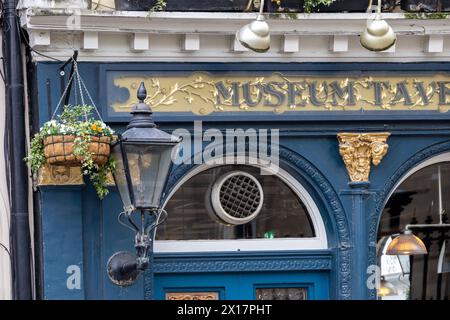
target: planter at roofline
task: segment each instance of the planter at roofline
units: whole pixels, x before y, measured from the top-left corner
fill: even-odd
[[[401,9],[405,11],[412,12],[446,12],[450,11],[450,0],[401,0]]]
[[[251,11],[254,9],[252,3],[249,4],[249,0],[183,0],[185,1],[177,0],[165,0],[165,6],[164,11],[183,11],[216,12],[236,12]],[[115,0],[115,6],[116,10],[131,11],[148,11],[158,5],[158,0]],[[155,11],[162,11],[160,9]]]
[[[266,0],[266,10],[269,12],[305,12],[305,8],[308,8],[308,3],[306,3],[306,7],[304,2],[309,2],[310,11],[313,12],[364,12],[367,10],[369,2],[368,0],[339,0],[329,1],[332,3],[330,5],[318,4],[317,6],[313,6],[320,1],[314,0]],[[327,2],[326,0],[322,2]]]

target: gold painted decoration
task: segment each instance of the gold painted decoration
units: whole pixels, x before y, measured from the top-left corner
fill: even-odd
[[[58,166],[54,166],[46,164],[40,169],[38,176],[37,184],[41,186],[50,185],[84,185],[83,177],[80,167]]]
[[[84,185],[83,175],[81,173],[81,168],[78,166],[57,166],[45,164],[40,170],[37,179],[37,185],[41,186],[50,185]],[[115,182],[112,174],[108,172],[106,186],[115,186]]]
[[[170,293],[166,293],[166,300],[218,300],[219,296],[218,292],[168,292]]]
[[[371,163],[378,166],[388,150],[387,138],[389,137],[390,133],[382,132],[384,133],[342,133],[338,134],[339,150],[347,169],[351,182],[360,182],[369,181],[369,176],[371,167]]]
[[[450,105],[450,78],[447,74],[441,73],[414,76],[393,74],[366,76],[359,75],[351,76],[310,76],[276,73],[259,76],[255,71],[250,75],[241,73],[213,74],[205,72],[195,72],[183,76],[167,73],[155,76],[137,76],[120,73],[112,75],[113,83],[108,88],[108,95],[117,97],[117,93],[123,91],[119,95],[125,97],[121,102],[119,97],[109,103],[113,112],[128,113],[136,102],[135,93],[140,82],[144,81],[149,93],[145,103],[151,104],[154,112],[190,112],[197,115],[206,115],[216,112],[229,112],[248,111],[269,112],[279,114],[291,111],[355,111],[364,110],[371,111],[384,110],[403,111],[414,110],[448,112]]]

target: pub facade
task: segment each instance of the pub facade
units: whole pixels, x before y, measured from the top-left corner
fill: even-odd
[[[107,197],[99,201],[91,184],[82,179],[80,167],[46,166],[35,179],[33,195],[37,296],[48,299],[448,299],[450,280],[445,267],[448,235],[446,208],[450,206],[450,69],[447,19],[412,20],[401,13],[382,13],[398,35],[396,45],[385,52],[371,52],[360,46],[358,37],[371,13],[322,13],[293,17],[269,16],[271,47],[267,53],[256,53],[241,45],[235,38],[236,30],[256,17],[255,13],[155,12],[103,11],[67,8],[20,8],[21,24],[29,35],[30,59],[27,65],[31,131],[35,131],[51,118],[67,83],[69,67],[61,69],[62,64],[77,51],[77,67],[102,119],[118,133],[124,132],[130,119],[129,113],[138,100],[136,93],[142,81],[148,91],[144,102],[151,106],[157,127],[183,139],[169,176],[162,200],[168,218],[157,227],[150,267],[130,286],[123,287],[113,283],[106,272],[110,257],[120,251],[134,252],[134,234],[117,221],[123,205],[112,176]],[[443,224],[442,228],[411,229],[425,242],[427,255],[385,255],[389,243],[410,224]],[[76,105],[78,93],[73,89],[70,102]],[[382,291],[386,286],[392,290],[385,296]]]

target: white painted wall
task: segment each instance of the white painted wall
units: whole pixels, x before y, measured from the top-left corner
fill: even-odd
[[[4,82],[0,79],[0,243],[7,247],[9,250],[9,237],[10,215],[9,198],[7,186],[7,174],[4,160],[6,156],[4,149],[5,140],[4,139],[6,118],[5,97],[5,89]],[[0,300],[11,299],[11,268],[10,257],[3,247],[0,247]],[[2,36],[0,32],[0,43],[2,43]],[[1,55],[1,49],[0,51],[0,57]]]

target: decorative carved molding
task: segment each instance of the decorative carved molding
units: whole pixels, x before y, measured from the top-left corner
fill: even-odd
[[[337,282],[337,299],[352,299],[352,256],[351,239],[348,220],[340,200],[336,192],[329,181],[325,177],[314,165],[294,151],[281,146],[279,146],[280,163],[288,165],[292,169],[298,174],[304,177],[317,187],[325,205],[329,207],[328,214],[337,233],[331,236],[336,236],[337,242],[338,253],[333,263],[340,269],[336,272]],[[170,192],[185,175],[197,166],[192,162],[189,164],[182,164],[175,168],[170,175],[165,194],[167,196]],[[151,293],[151,289],[149,276],[146,276],[146,280],[145,291]],[[267,152],[271,153],[270,145]],[[184,267],[180,266],[181,269],[188,270]],[[228,271],[226,268],[222,271]]]
[[[336,264],[339,268],[337,274],[338,290],[338,299],[348,300],[352,298],[352,255],[350,234],[348,221],[342,205],[338,196],[331,184],[319,170],[307,160],[295,152],[280,146],[280,160],[286,161],[294,166],[298,173],[303,174],[310,178],[319,189],[322,195],[325,199],[325,203],[330,207],[329,215],[335,225],[337,232],[339,254],[337,255]]]
[[[57,166],[53,166],[45,164],[40,170],[38,176],[37,183],[39,186],[54,185],[83,185],[84,183],[83,176],[80,167]]]
[[[46,164],[39,172],[37,180],[37,186],[56,185],[83,185],[84,183],[83,177],[81,173],[81,167],[56,166],[52,166]],[[115,182],[112,174],[110,172],[107,177],[107,186],[115,186]]]
[[[390,133],[383,132],[385,133],[342,133],[338,134],[339,150],[347,169],[351,181],[356,182],[369,181],[369,176],[371,167],[371,163],[378,165],[388,150],[387,138],[389,137]]]
[[[331,270],[332,266],[331,256],[325,257],[303,257],[299,255],[295,258],[285,258],[279,257],[274,254],[272,258],[248,259],[230,257],[225,259],[224,258],[214,259],[200,259],[192,260],[188,258],[170,259],[159,258],[155,259],[154,274],[163,273],[175,273],[194,272],[201,273],[205,272],[209,273],[214,272],[240,272],[263,271],[279,271],[302,270]]]

